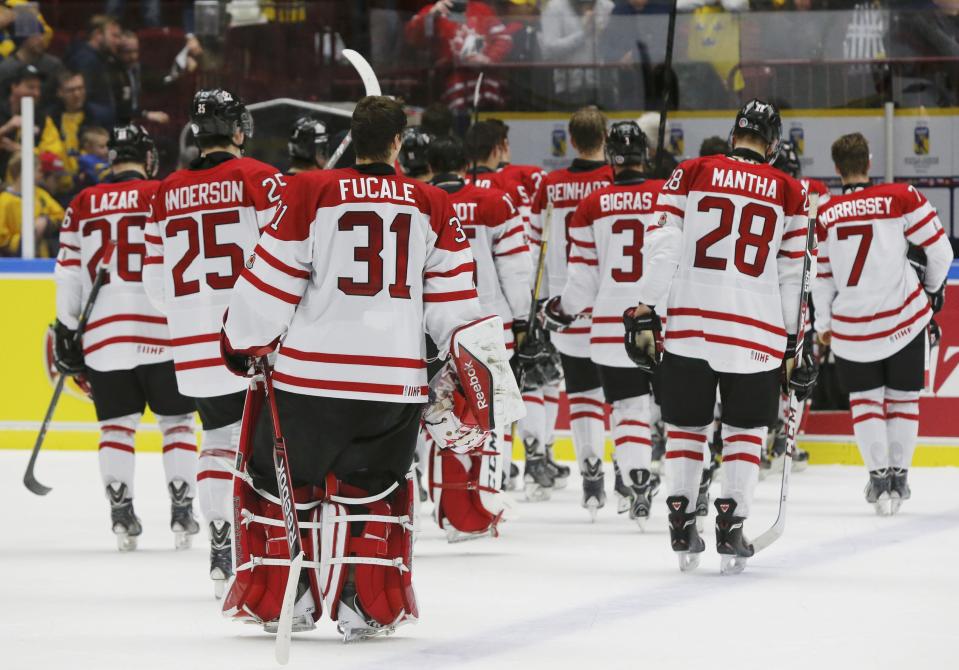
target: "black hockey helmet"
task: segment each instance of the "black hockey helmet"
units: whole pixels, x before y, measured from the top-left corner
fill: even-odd
[[[253,119],[242,100],[226,90],[217,88],[200,90],[194,96],[190,112],[191,130],[197,139],[222,137],[231,140],[235,131],[240,129],[244,134],[246,139],[252,138],[254,131]]]
[[[401,167],[406,175],[414,177],[427,173],[429,169],[427,153],[432,137],[419,126],[413,126],[405,129],[402,134],[402,144],[398,158]]]
[[[149,132],[143,127],[134,123],[118,126],[112,129],[108,142],[109,158],[111,165],[127,162],[141,164],[145,167],[147,176],[151,177],[156,174],[157,166],[157,156],[155,143]]]
[[[795,178],[799,178],[801,171],[801,165],[798,153],[793,142],[787,140],[780,144],[779,152],[772,164],[776,168]]]
[[[427,151],[427,158],[430,169],[436,174],[455,173],[465,169],[467,162],[465,150],[462,140],[454,135],[450,135],[433,139],[430,144]]]
[[[613,122],[608,132],[605,149],[607,158],[612,165],[616,166],[639,165],[646,165],[648,158],[648,143],[646,135],[634,120]]]
[[[741,132],[747,132],[755,135],[767,145],[766,157],[772,160],[777,154],[779,150],[782,127],[781,117],[777,108],[773,104],[754,98],[745,104],[737,114],[731,135]]]
[[[325,157],[329,157],[329,135],[325,124],[318,118],[311,116],[304,116],[297,119],[293,127],[288,144],[288,151],[291,158],[315,163],[317,154]]]

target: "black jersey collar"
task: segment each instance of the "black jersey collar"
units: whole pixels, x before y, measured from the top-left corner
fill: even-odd
[[[627,185],[640,184],[646,181],[646,176],[642,173],[636,170],[630,169],[624,169],[614,176],[614,183],[618,185]]]
[[[200,157],[191,162],[189,166],[190,170],[203,170],[215,167],[227,161],[238,158],[232,153],[224,151],[215,151]]]
[[[853,192],[867,188],[872,185],[868,182],[864,183],[858,183],[846,184],[842,186],[842,193],[844,194]]]
[[[375,175],[379,176],[392,175],[396,175],[396,170],[395,166],[382,162],[371,162],[352,166],[356,171],[366,175]]]
[[[133,170],[127,170],[119,173],[112,173],[106,177],[103,181],[107,183],[119,183],[147,179],[146,174]]]
[[[568,170],[575,173],[580,172],[586,172],[596,170],[608,164],[604,161],[600,160],[591,160],[580,158],[575,158],[572,162]]]
[[[747,148],[740,147],[732,149],[727,155],[728,157],[740,158],[747,161],[759,164],[763,164],[767,163],[766,157],[757,152]]]
[[[455,193],[465,187],[465,179],[454,173],[442,173],[433,177],[429,183],[449,193]]]

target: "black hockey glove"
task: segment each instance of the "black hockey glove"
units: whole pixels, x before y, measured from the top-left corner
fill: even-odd
[[[539,319],[545,329],[551,332],[561,332],[571,325],[576,317],[568,315],[563,309],[560,296],[554,296],[543,305],[539,312]]]
[[[516,372],[517,382],[521,390],[527,391],[541,388],[547,383],[542,370],[549,357],[548,340],[539,323],[535,323],[532,334],[524,338],[521,344],[517,342],[516,353]]]
[[[77,335],[77,331],[68,328],[57,320],[54,325],[54,365],[59,372],[66,375],[73,376],[84,373],[86,369],[81,339]]]
[[[662,353],[661,320],[652,308],[648,314],[640,316],[635,316],[635,308],[629,308],[624,312],[623,317],[625,329],[625,338],[624,342],[627,355],[642,371],[652,374],[660,362]]]
[[[794,392],[798,401],[802,404],[811,396],[818,378],[819,370],[815,359],[810,350],[804,349],[801,366],[797,368],[793,368],[788,380],[788,390]]]
[[[945,295],[945,281],[939,288],[939,289],[933,292],[926,291],[926,293],[929,303],[934,314],[940,312],[944,305]]]

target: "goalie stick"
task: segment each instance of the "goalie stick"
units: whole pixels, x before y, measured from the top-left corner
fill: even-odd
[[[788,389],[788,405],[785,428],[786,436],[786,450],[784,455],[778,515],[772,526],[752,541],[754,552],[759,552],[773,543],[783,534],[786,518],[789,481],[798,430],[798,415],[801,404],[797,398],[794,390]],[[815,226],[818,213],[819,194],[811,194],[809,198],[806,245],[804,256],[795,353],[793,371],[801,364],[805,338],[803,337],[808,310],[809,295],[811,286],[813,256],[816,240]]]
[[[42,496],[46,495],[53,489],[44,485],[37,480],[35,474],[35,466],[38,455],[43,443],[68,375],[60,373],[54,392],[37,436],[23,479],[24,486],[34,494]],[[108,241],[103,248],[103,252],[91,290],[80,316],[74,336],[74,341],[77,345],[82,343],[82,336],[99,292],[109,273],[109,267],[115,247],[113,241]]]
[[[350,49],[344,49],[342,54],[355,68],[363,83],[366,96],[381,95],[380,85],[374,71],[367,60],[357,51]],[[333,169],[352,142],[351,132],[348,132],[327,162],[326,169]]]
[[[272,369],[266,356],[256,359],[254,366],[255,374],[253,383],[262,383],[268,406],[273,433],[273,458],[278,494],[282,509],[284,526],[290,558],[289,572],[284,592],[276,634],[275,649],[275,659],[282,665],[286,665],[289,661],[295,600],[300,573],[305,556],[303,551],[293,492],[293,487],[285,441],[282,434],[272,380]]]

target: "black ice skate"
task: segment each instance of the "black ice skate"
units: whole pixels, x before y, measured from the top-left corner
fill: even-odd
[[[743,571],[746,566],[746,560],[754,554],[754,548],[745,538],[743,534],[743,524],[745,517],[735,515],[737,505],[734,499],[728,498],[721,498],[714,501],[717,512],[716,523],[716,537],[717,551],[721,556],[721,574],[737,574]]]
[[[534,439],[524,440],[526,459],[524,478],[524,490],[527,500],[535,502],[548,500],[551,496],[554,480],[544,453],[537,453],[538,441]]]
[[[891,497],[892,477],[889,467],[875,470],[869,472],[869,479],[865,491],[865,495],[866,501],[874,506],[877,515],[884,516],[891,514]]]
[[[193,515],[192,503],[194,498],[189,497],[189,488],[186,482],[179,479],[175,479],[168,484],[171,501],[171,522],[170,527],[174,534],[175,546],[176,550],[190,549],[192,541],[192,536],[199,533],[199,525]]]
[[[210,533],[210,577],[214,583],[214,592],[217,599],[222,598],[227,580],[233,575],[233,568],[231,533],[232,528],[229,522],[221,520],[216,520],[209,523]]]
[[[554,460],[552,451],[553,447],[552,442],[546,446],[546,461],[551,473],[553,480],[553,488],[557,490],[566,488],[571,471],[569,466],[559,463]]]
[[[685,496],[671,496],[666,499],[668,514],[671,548],[677,554],[680,570],[684,572],[693,570],[700,564],[700,554],[705,550],[705,543],[699,535],[696,525],[696,517],[695,512],[687,512],[689,501]]]
[[[614,492],[616,496],[617,504],[617,514],[623,514],[630,511],[634,501],[634,492],[630,485],[624,480],[623,475],[617,463],[614,460],[614,472],[615,476],[614,483]]]
[[[583,487],[583,499],[582,506],[589,512],[592,521],[595,521],[599,509],[604,507],[606,499],[603,466],[601,459],[595,458],[584,461],[582,465]]]
[[[125,484],[118,482],[113,482],[106,487],[107,496],[111,506],[111,516],[112,530],[116,537],[118,550],[122,552],[128,552],[136,549],[139,535],[143,532],[139,518],[134,514],[132,499],[127,494],[127,488]]]
[[[642,469],[634,469],[629,472],[630,486],[632,493],[632,502],[629,512],[630,519],[634,520],[640,529],[644,530],[650,515],[651,503],[653,492],[653,480],[657,477],[648,470]]]
[[[904,468],[891,468],[890,481],[890,514],[896,514],[899,510],[903,501],[908,500],[911,496],[911,491],[907,481],[908,473],[908,469]]]

